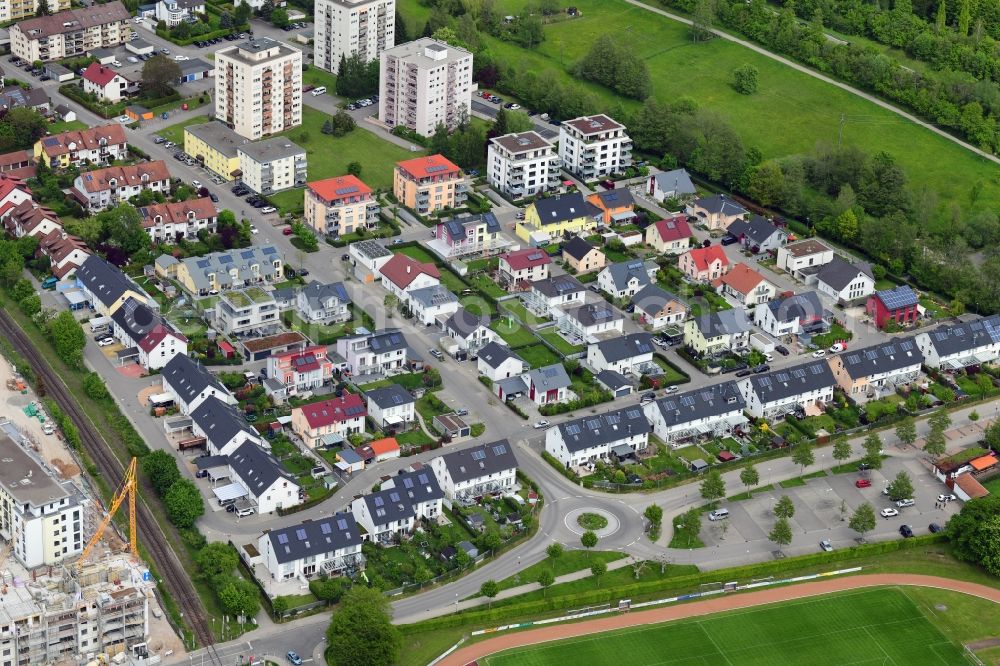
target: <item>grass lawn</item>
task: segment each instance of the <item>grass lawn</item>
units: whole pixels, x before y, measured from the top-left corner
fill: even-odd
[[[48,132],[53,135],[65,132],[85,129],[89,126],[81,121],[73,120],[75,121],[62,122],[58,122],[50,124],[47,127]]]
[[[693,445],[685,447],[673,451],[673,454],[677,457],[681,457],[690,462],[699,458],[703,459],[707,456],[701,449],[696,446]]]
[[[530,368],[535,369],[561,362],[560,357],[542,344],[538,344],[516,349],[516,355],[529,364]]]
[[[504,290],[485,274],[478,274],[471,277],[467,277],[468,282],[475,288],[485,294],[494,298],[502,297],[508,293]]]
[[[303,106],[303,125],[280,134],[306,149],[308,158],[308,177],[310,181],[344,175],[350,162],[359,162],[362,167],[360,178],[373,189],[390,190],[392,185],[392,172],[395,162],[412,158],[416,155],[392,143],[383,140],[371,132],[358,128],[343,137],[335,137],[323,134],[320,130],[329,116],[308,106]]]
[[[440,265],[437,258],[424,248],[418,245],[396,248],[392,251],[404,254],[420,262],[432,264],[438,267],[441,274],[441,283],[448,289],[454,293],[459,294],[470,287],[464,282],[454,273]]]
[[[516,321],[502,318],[491,324],[491,328],[501,336],[508,344],[512,348],[530,345],[537,343],[537,339],[531,331],[525,328]]]
[[[186,118],[178,123],[159,130],[156,134],[169,141],[173,142],[183,148],[184,140],[184,128],[190,125],[203,124],[209,122],[209,117],[201,115],[196,115]]]
[[[405,373],[359,386],[358,388],[363,391],[368,391],[377,388],[385,387],[394,384],[398,384],[405,389],[410,390],[423,386],[423,373]]]
[[[303,320],[294,312],[288,312],[283,314],[283,319],[290,330],[302,332],[318,344],[332,344],[338,338],[343,336],[349,327],[354,325],[356,322],[352,320],[331,325],[316,324],[307,322]]]
[[[1000,494],[1000,476],[997,476],[981,484],[992,494]]]
[[[324,86],[327,88],[328,94],[336,94],[336,86],[337,78],[335,74],[325,71],[314,66],[310,66],[309,69],[302,72],[302,80],[303,86],[311,85],[315,87]]]
[[[520,72],[552,72],[561,81],[574,83],[594,93],[606,109],[621,103],[631,110],[639,104],[616,96],[610,90],[574,79],[567,71],[602,34],[614,36],[649,66],[653,98],[665,103],[684,97],[694,99],[701,108],[714,110],[726,119],[743,139],[744,144],[759,149],[765,159],[809,151],[819,141],[831,141],[837,136],[839,120],[844,113],[843,141],[858,145],[869,154],[884,150],[893,154],[906,172],[914,190],[931,189],[943,200],[966,200],[972,183],[983,181],[981,204],[994,207],[1000,202],[1000,183],[991,177],[992,165],[953,143],[863,99],[733,43],[719,39],[693,44],[688,27],[620,0],[582,0],[574,4],[582,14],[579,18],[552,23],[545,27],[545,41],[532,51],[491,37],[484,38],[490,51],[499,59],[509,62]],[[751,96],[740,95],[731,85],[732,71],[745,63],[759,69],[759,91]],[[429,10],[414,0],[404,0],[397,9],[409,26],[423,26]],[[517,14],[528,0],[500,0],[495,9],[502,14]],[[928,154],[936,155],[936,160],[926,160]]]
[[[567,550],[558,558],[554,559],[548,558],[525,569],[513,576],[499,581],[500,589],[502,590],[537,581],[540,574],[546,570],[551,570],[556,577],[582,570],[587,569],[595,562],[609,563],[627,557],[624,553],[612,551],[599,551],[585,552],[581,550]]]
[[[436,257],[423,247],[419,245],[409,245],[397,249],[394,251],[410,257],[420,262],[434,264],[436,264],[437,261]]]
[[[819,335],[814,336],[811,340],[812,344],[816,345],[821,349],[827,348],[837,342],[843,340],[850,340],[853,334],[842,327],[838,324],[833,324],[829,332]]]
[[[583,352],[587,348],[583,345],[575,345],[570,343],[559,335],[554,326],[538,331],[537,335],[547,341],[561,353],[567,355]]]
[[[422,446],[427,444],[431,444],[435,441],[421,429],[419,428],[407,432],[395,435],[397,441],[401,447],[412,446]]]
[[[549,317],[539,317],[529,312],[521,302],[520,300],[515,298],[499,302],[501,309],[506,309],[523,322],[530,325],[537,322],[548,321]]]
[[[628,663],[633,666],[691,663],[696,656],[697,663],[742,665],[790,663],[824,665],[855,663],[864,655],[874,663],[919,665],[966,663],[960,646],[942,631],[945,627],[910,597],[906,588],[879,588],[806,599],[706,616],[689,620],[639,627],[601,634],[599,640],[588,636],[509,650],[478,661],[487,666],[537,666],[577,663],[601,664]]]
[[[668,364],[663,358],[654,354],[653,361],[663,371],[663,375],[666,384],[671,385],[684,383],[690,380]]]
[[[783,481],[778,484],[783,488],[788,488],[806,486],[806,481],[810,479],[823,477],[827,475],[825,470],[821,470],[799,477],[794,478]]]
[[[764,492],[768,492],[773,490],[773,484],[768,484],[768,485],[757,487],[749,491],[745,491],[729,497],[728,496],[727,501],[741,501],[749,499],[754,495]]]
[[[195,96],[178,100],[161,105],[150,109],[156,118],[161,114],[175,109],[179,109],[186,103],[189,111],[207,105],[211,100],[210,95],[195,95]]]

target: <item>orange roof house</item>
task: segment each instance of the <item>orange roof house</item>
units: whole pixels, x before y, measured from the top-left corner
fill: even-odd
[[[395,438],[383,438],[359,447],[355,450],[366,462],[374,460],[376,462],[400,457],[401,451],[398,443]]]
[[[699,247],[690,249],[679,257],[678,266],[683,273],[694,280],[709,282],[722,276],[730,270],[730,263],[722,247],[718,245],[711,245],[707,247]]]
[[[741,302],[748,307],[767,302],[775,297],[778,288],[760,273],[752,269],[742,262],[732,267],[730,271],[719,278],[713,280],[712,284],[718,293],[729,296]]]
[[[996,457],[990,455],[986,455],[974,459],[968,462],[976,471],[982,471],[994,466],[998,461]]]
[[[984,497],[990,494],[988,490],[977,480],[971,474],[967,473],[959,476],[954,480],[956,494],[964,501]]]

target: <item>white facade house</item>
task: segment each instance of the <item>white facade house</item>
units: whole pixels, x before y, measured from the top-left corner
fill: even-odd
[[[382,280],[382,287],[405,303],[408,299],[407,292],[440,284],[440,271],[432,263],[421,263],[402,253],[398,253],[385,262],[379,270]]]
[[[683,441],[702,436],[723,437],[731,433],[734,428],[748,422],[743,413],[745,402],[736,383],[731,380],[699,389],[664,397],[643,406],[644,412],[651,425],[653,433],[664,442],[675,448]]]
[[[114,103],[119,102],[130,94],[138,91],[138,84],[129,79],[119,72],[109,67],[95,62],[88,66],[81,76],[82,85],[85,93],[93,94],[99,99]]]
[[[387,545],[400,535],[412,532],[418,520],[435,520],[441,513],[444,494],[431,470],[419,470],[415,472],[402,473],[382,483],[380,490],[355,499],[351,502],[351,511],[358,523],[366,529],[366,539],[376,544]]]
[[[266,195],[305,185],[307,181],[307,153],[304,149],[283,136],[241,144],[237,150],[240,168],[242,172],[241,181],[254,192]]]
[[[404,126],[423,136],[432,136],[438,124],[454,130],[462,119],[471,117],[471,96],[477,85],[472,81],[473,56],[469,51],[426,37],[383,50],[380,56],[379,98],[379,119],[389,127]]]
[[[652,341],[652,335],[648,333],[634,333],[597,342],[589,345],[587,352],[587,363],[595,374],[607,370],[616,372],[622,375],[639,374],[653,365],[654,347]]]
[[[604,300],[599,302],[573,307],[560,308],[561,316],[556,316],[557,324],[566,337],[575,337],[589,343],[598,336],[604,334],[612,334],[616,331],[620,333],[624,332],[624,316]]]
[[[835,255],[833,260],[823,266],[816,275],[815,287],[820,294],[840,304],[847,304],[865,299],[875,292],[875,281],[873,272],[869,264],[862,262],[855,264],[850,263]]]
[[[560,159],[554,152],[552,143],[540,136],[537,132],[527,131],[492,138],[488,144],[487,165],[487,180],[491,187],[512,198],[518,198],[535,195],[558,186],[560,179]]]
[[[605,115],[579,117],[565,121],[560,125],[559,146],[559,156],[564,168],[585,180],[590,180],[611,174],[622,172],[632,164],[632,141],[625,131],[624,126]]]
[[[465,499],[489,493],[511,492],[516,483],[517,462],[512,448],[506,439],[463,450],[451,452],[430,460],[430,466],[445,496],[451,499]]]
[[[458,297],[441,284],[407,291],[407,305],[416,320],[426,325],[430,325],[442,320],[455,313],[460,307]]]
[[[546,430],[545,450],[568,468],[580,466],[600,460],[608,460],[612,453],[624,455],[626,451],[636,452],[647,448],[650,424],[639,407],[635,406],[594,416],[588,416],[561,423]]]
[[[193,434],[198,437],[205,437],[207,441],[207,451],[214,455],[230,455],[247,441],[263,446],[267,445],[256,430],[250,426],[234,407],[214,396],[209,396],[190,412]]]
[[[494,382],[504,379],[520,376],[524,372],[525,363],[506,347],[498,342],[491,342],[481,348],[478,352],[477,368],[479,373]]]
[[[634,259],[629,261],[609,264],[598,274],[597,283],[600,289],[614,298],[627,298],[633,296],[643,288],[653,283],[659,266],[653,261],[649,260]]]
[[[342,282],[324,284],[314,280],[296,293],[295,308],[302,319],[308,323],[328,324],[346,321],[351,318],[350,304],[351,300]]]
[[[162,391],[170,396],[182,414],[188,415],[210,396],[228,404],[236,404],[236,399],[208,369],[184,354],[177,354],[160,371]]]
[[[373,240],[362,240],[351,244],[348,248],[348,255],[354,269],[355,276],[365,284],[381,277],[380,268],[392,258],[393,254],[381,244]]]
[[[275,581],[308,578],[320,575],[335,575],[354,572],[364,567],[364,558],[361,553],[363,540],[360,528],[351,513],[339,512],[331,516],[276,529],[267,530],[258,538],[257,549],[270,578]]]
[[[171,326],[163,317],[143,303],[134,298],[129,297],[112,315],[112,335],[124,345],[131,355],[121,357],[123,361],[127,358],[134,359],[146,370],[157,370],[163,367],[177,355],[186,355],[188,341],[186,337]]]
[[[919,333],[915,338],[916,343],[924,357],[924,364],[934,369],[953,370],[994,362],[1000,357],[1000,315],[992,315],[985,318],[954,325],[942,326],[930,331]]]
[[[765,303],[757,305],[754,312],[754,324],[775,338],[797,335],[816,325],[823,325],[824,309],[816,292],[806,292],[781,299],[775,299]]]
[[[367,403],[369,417],[380,429],[389,426],[405,426],[415,420],[415,399],[411,393],[398,384],[392,384],[388,386],[367,391],[363,394]]]
[[[554,317],[561,314],[561,309],[585,304],[586,287],[575,278],[569,275],[559,275],[532,283],[530,290],[525,295],[525,304],[538,315]]]
[[[808,415],[811,409],[817,412],[820,406],[831,401],[833,397],[836,381],[826,359],[818,359],[800,365],[749,377],[738,382],[740,392],[746,404],[746,410],[751,416],[773,420],[798,410],[804,410]]]
[[[155,4],[154,13],[157,22],[162,21],[170,28],[175,27],[183,21],[193,21],[197,19],[196,14],[206,14],[205,3],[201,0],[160,0]]]
[[[336,74],[342,58],[356,56],[364,62],[369,62],[379,57],[384,50],[392,48],[395,44],[395,0],[317,0],[314,6],[315,13],[313,42],[314,46],[314,65]]]
[[[250,39],[233,46],[222,48],[215,53],[215,117],[229,125],[240,136],[253,140],[284,131],[302,124],[302,52],[266,37]]]
[[[490,317],[475,315],[461,307],[443,324],[444,331],[456,341],[459,348],[465,351],[474,352],[489,343],[499,339],[499,335],[488,327]]]
[[[785,245],[777,249],[777,267],[803,280],[819,271],[821,267],[833,261],[834,255],[834,250],[818,239],[810,238]]]
[[[356,375],[384,374],[392,370],[404,367],[407,360],[407,345],[405,337],[398,329],[386,329],[381,331],[358,333],[337,339],[337,352],[346,362],[349,372]]]
[[[245,498],[253,504],[258,514],[262,515],[272,513],[282,508],[290,508],[301,503],[300,487],[275,459],[257,444],[249,441],[236,448],[229,456],[230,479],[241,486],[246,491]]]
[[[0,466],[0,535],[16,560],[29,569],[49,565],[56,565],[79,554],[84,548],[84,532],[83,497],[72,483],[60,481],[43,467],[35,456],[4,433],[0,431],[0,455],[5,463]]]

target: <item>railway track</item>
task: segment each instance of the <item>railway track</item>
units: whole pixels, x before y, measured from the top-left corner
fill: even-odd
[[[114,454],[107,443],[84,413],[66,386],[24,332],[6,312],[0,311],[0,332],[28,362],[35,373],[43,378],[48,394],[78,428],[83,446],[102,476],[113,486],[124,476],[125,466]],[[213,663],[223,665],[213,646],[214,640],[206,614],[188,574],[164,538],[144,499],[141,495],[137,503],[137,518],[138,536],[156,568],[164,585],[180,609],[197,642],[205,648]],[[145,494],[154,491],[145,479],[139,481]]]

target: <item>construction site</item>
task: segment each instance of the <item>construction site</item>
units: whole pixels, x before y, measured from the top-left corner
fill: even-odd
[[[36,397],[7,362],[0,362],[0,385],[8,388],[0,402],[0,666],[34,666],[44,664],[128,664],[150,666],[184,648],[160,609],[155,593],[156,581],[136,553],[134,520],[125,536],[109,518],[132,490],[128,504],[134,515],[135,469],[132,464],[111,507],[105,507],[87,478],[79,472],[81,466]]]

